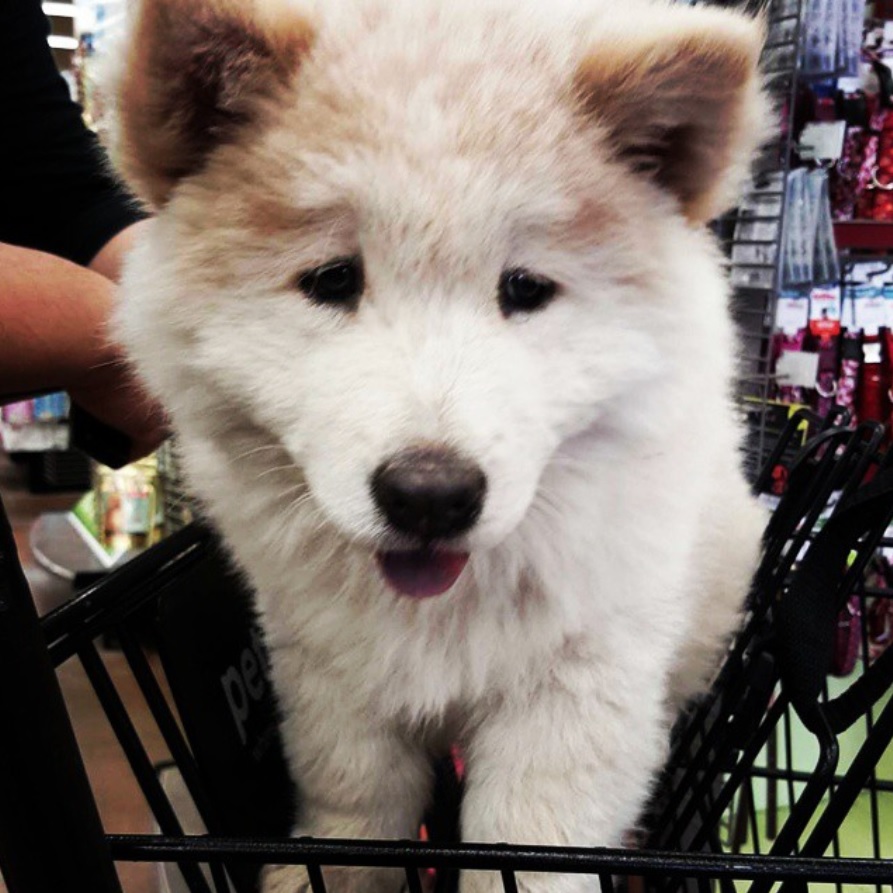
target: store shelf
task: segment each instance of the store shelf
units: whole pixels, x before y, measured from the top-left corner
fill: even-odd
[[[839,250],[893,251],[893,223],[866,221],[849,221],[834,223],[835,238]]]

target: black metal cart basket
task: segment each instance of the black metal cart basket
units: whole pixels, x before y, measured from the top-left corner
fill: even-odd
[[[114,864],[129,861],[160,863],[159,876],[194,893],[255,891],[262,864],[305,864],[313,893],[324,893],[330,866],[398,867],[410,892],[454,890],[462,871],[492,872],[508,893],[524,888],[525,872],[591,875],[592,889],[633,891],[816,889],[893,890],[893,775],[884,777],[893,737],[893,648],[886,649],[878,624],[891,613],[883,569],[886,530],[893,519],[893,454],[885,451],[879,426],[844,427],[839,416],[823,423],[804,412],[793,417],[755,487],[774,507],[745,623],[709,695],[682,717],[673,733],[671,754],[635,845],[623,851],[461,843],[455,834],[462,790],[449,761],[439,767],[435,805],[426,821],[427,841],[289,840],[286,835],[292,803],[260,641],[254,630],[250,599],[208,528],[192,524],[126,564],[48,615],[38,619],[7,523],[0,509],[0,868],[10,893],[76,890],[110,893],[122,890]],[[81,662],[156,820],[158,834],[117,835],[103,829],[55,672],[69,659]],[[165,766],[154,765],[106,665],[102,644],[121,651],[172,758]]]

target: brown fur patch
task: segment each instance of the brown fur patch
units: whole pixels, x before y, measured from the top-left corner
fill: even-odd
[[[687,217],[694,222],[702,222],[719,211],[720,194],[729,188],[722,175],[736,168],[736,156],[748,157],[753,142],[759,139],[761,104],[759,89],[758,61],[764,33],[758,22],[724,13],[690,18],[678,9],[667,21],[667,27],[599,40],[598,48],[583,63],[577,72],[576,87],[585,115],[605,127],[616,158],[628,164],[638,174],[647,174],[678,198]]]
[[[336,205],[311,209],[298,207],[288,201],[286,197],[272,194],[263,196],[253,195],[246,199],[246,210],[245,223],[252,231],[262,235],[272,235],[283,232],[308,231],[315,230],[320,232],[320,236],[324,239],[326,232],[341,220],[352,218],[353,213],[350,208]]]
[[[122,134],[122,161],[126,172],[154,206],[163,206],[177,181],[201,169],[209,153],[219,144],[232,140],[237,132],[256,117],[262,100],[290,81],[313,42],[313,30],[307,22],[291,13],[261,16],[258,11],[227,0],[196,2],[192,0],[158,0],[141,4],[121,96]]]

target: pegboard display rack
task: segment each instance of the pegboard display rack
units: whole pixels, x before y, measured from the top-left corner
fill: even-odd
[[[786,420],[787,412],[772,401],[777,384],[773,372],[772,349],[777,298],[781,287],[781,261],[786,205],[786,185],[794,157],[794,118],[798,89],[807,76],[801,71],[801,46],[803,35],[804,0],[770,0],[765,13],[769,34],[763,51],[762,66],[778,119],[778,127],[774,137],[762,150],[753,168],[753,177],[738,208],[718,221],[716,225],[729,259],[729,274],[733,289],[732,310],[743,340],[743,350],[737,396],[747,420],[748,436],[746,454],[748,470],[752,477],[762,467]]]

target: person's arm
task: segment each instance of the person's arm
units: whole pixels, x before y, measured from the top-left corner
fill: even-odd
[[[131,250],[140,234],[149,225],[149,220],[142,220],[120,231],[105,244],[88,264],[90,269],[116,282],[120,281],[124,260],[127,254]]]
[[[84,125],[81,108],[72,100],[67,86],[57,70],[47,40],[50,27],[39,0],[5,0],[0,3],[0,106],[9,125],[4,128],[0,149],[0,242],[36,249],[103,271],[100,256],[122,231],[147,215],[117,180],[95,134]]]
[[[99,420],[127,434],[134,443],[134,456],[144,454],[159,444],[163,434],[162,412],[140,389],[127,370],[120,351],[108,338],[106,328],[115,300],[114,283],[119,280],[124,257],[146,216],[113,176],[95,135],[88,130],[55,65],[47,41],[49,25],[38,0],[0,1],[0,103],[7,119],[14,122],[0,143],[0,398],[57,388],[67,390],[75,403]]]
[[[73,401],[98,419],[130,436],[134,444],[133,457],[143,455],[158,446],[165,436],[164,419],[159,407],[147,397],[128,371],[121,350],[108,338],[107,323],[115,302],[115,285],[105,276],[49,254],[0,243],[0,393],[0,397],[52,389],[67,389]]]

